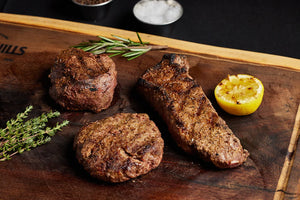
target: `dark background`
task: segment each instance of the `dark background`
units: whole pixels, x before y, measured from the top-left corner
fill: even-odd
[[[218,46],[267,53],[297,58],[300,58],[300,1],[296,0],[275,1],[267,0],[177,0],[183,6],[184,12],[182,18],[178,21],[166,32],[159,33],[153,30],[147,30],[140,26],[138,22],[134,17],[132,11],[134,4],[139,0],[114,0],[111,4],[110,11],[105,19],[93,20],[87,20],[83,18],[78,7],[69,0],[0,0],[0,6],[1,12],[19,14],[39,16],[81,22],[135,31],[152,33],[177,39]]]

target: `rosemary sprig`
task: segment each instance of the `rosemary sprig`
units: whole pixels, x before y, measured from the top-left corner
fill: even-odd
[[[50,141],[52,136],[63,127],[67,125],[70,122],[66,120],[61,123],[57,123],[54,127],[45,127],[49,119],[60,116],[60,114],[58,111],[54,112],[44,113],[38,117],[30,119],[25,122],[23,121],[28,117],[28,113],[34,108],[32,106],[28,106],[23,113],[17,114],[16,119],[9,120],[6,124],[6,128],[0,130],[0,161],[12,159],[10,158],[18,153],[23,153],[24,151],[28,151],[36,147],[46,143]]]
[[[116,39],[111,39],[101,36],[97,36],[101,39],[96,41],[95,40],[91,40],[88,42],[84,42],[74,46],[72,47],[76,48],[81,49],[85,51],[90,52],[94,54],[111,53],[110,57],[121,55],[129,60],[131,60],[140,56],[151,50],[158,49],[165,49],[169,47],[167,46],[160,46],[156,45],[156,46],[149,45],[149,42],[143,42],[138,32],[136,32],[139,42],[135,42],[129,39],[126,39],[119,36],[113,35],[111,36],[115,38]]]

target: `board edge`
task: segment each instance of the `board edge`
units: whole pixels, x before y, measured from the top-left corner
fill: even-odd
[[[245,62],[258,64],[266,66],[270,66],[284,68],[292,70],[300,71],[300,59],[264,53],[221,47],[191,42],[143,33],[140,34],[144,41],[149,41],[153,44],[166,45],[172,48],[184,51],[192,55],[203,55],[215,57],[218,59],[227,59],[239,62]],[[6,13],[0,13],[0,22],[5,23],[9,23],[32,26],[37,27],[77,33],[95,36],[99,35],[107,37],[111,37],[111,35],[116,35],[131,38],[136,38],[136,32],[114,28],[97,25],[87,24],[83,23],[50,18]]]

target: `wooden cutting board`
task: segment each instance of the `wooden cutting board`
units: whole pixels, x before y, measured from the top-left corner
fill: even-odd
[[[110,34],[136,39],[135,33],[111,28],[43,18],[0,13],[0,125],[4,128],[5,122],[30,105],[34,105],[33,116],[52,110],[61,111],[60,121],[67,118],[71,124],[55,135],[49,143],[14,157],[10,161],[0,162],[0,199],[116,199],[273,199],[290,141],[300,97],[300,60],[286,57],[209,46],[150,35],[141,34],[142,40],[171,46],[168,50],[150,52],[132,61],[119,57],[114,57],[118,72],[118,85],[112,107],[98,114],[87,112],[72,112],[63,110],[47,95],[50,84],[48,77],[49,70],[53,64],[55,57],[60,51],[80,42],[95,39],[96,35],[110,36]],[[135,91],[135,85],[138,78],[146,69],[158,63],[165,53],[176,53],[187,54],[191,67],[191,74],[201,85],[217,111],[225,120],[233,131],[240,139],[243,145],[251,154],[248,160],[240,168],[220,170],[186,154],[178,148],[170,137],[163,121]],[[76,161],[72,147],[74,135],[85,124],[120,112],[147,112],[161,130],[165,143],[163,160],[158,168],[145,175],[121,184],[110,184],[91,178]],[[222,111],[215,102],[213,90],[217,83],[228,75],[238,73],[251,74],[259,78],[265,86],[265,95],[261,106],[253,115],[241,117],[232,116]],[[300,199],[300,148],[298,143],[292,170],[285,193],[285,199]]]

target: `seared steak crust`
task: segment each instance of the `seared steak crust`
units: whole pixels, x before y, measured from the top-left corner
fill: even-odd
[[[163,118],[167,125],[170,133],[179,146],[185,151],[192,154],[196,154],[205,160],[211,162],[216,166],[220,168],[232,168],[241,165],[247,158],[249,154],[241,145],[240,141],[226,124],[224,120],[219,116],[204,93],[201,87],[189,74],[189,64],[185,55],[181,55],[172,54],[165,55],[159,64],[147,70],[141,77],[138,82],[138,88],[144,96],[153,106]]]
[[[78,110],[90,110],[96,112],[98,112],[109,107],[113,98],[115,88],[117,84],[117,74],[114,62],[106,55],[94,55],[85,51],[73,48],[69,48],[61,52],[56,59],[55,64],[51,69],[50,77],[52,85],[49,91],[51,97],[59,104],[66,109],[75,111]]]
[[[156,126],[153,121],[150,120],[147,114],[127,113],[120,113],[102,120],[99,120],[88,125],[82,128],[76,136],[74,142],[74,147],[77,159],[92,176],[105,181],[112,182],[122,182],[147,173],[158,166],[162,159],[164,143],[159,130]]]

